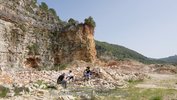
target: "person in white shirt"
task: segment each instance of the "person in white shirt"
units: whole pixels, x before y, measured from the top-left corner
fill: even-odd
[[[66,79],[69,81],[73,81],[74,79],[74,75],[70,69],[66,77]]]

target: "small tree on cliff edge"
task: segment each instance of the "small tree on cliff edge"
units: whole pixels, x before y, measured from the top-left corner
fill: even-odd
[[[57,16],[57,14],[55,10],[56,9],[50,8],[49,7],[49,12],[53,14],[55,16]]]
[[[76,22],[73,18],[72,19],[71,17],[68,21],[68,23],[72,25],[77,23]]]
[[[90,17],[85,19],[85,24],[92,26],[94,29],[96,26],[96,24],[92,17],[90,15]]]
[[[48,6],[45,2],[41,2],[41,5],[39,7],[44,10],[47,11],[48,11]]]

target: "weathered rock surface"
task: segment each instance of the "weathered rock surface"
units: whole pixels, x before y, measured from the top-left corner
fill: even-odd
[[[56,64],[67,63],[74,60],[82,60],[92,62],[96,59],[96,54],[94,38],[94,28],[90,27],[89,25],[83,24],[72,25],[68,25],[70,27],[65,27],[66,25],[63,25],[62,22],[57,19],[57,16],[55,16],[51,13],[43,10],[36,4],[35,0],[0,0],[0,47],[1,45],[0,52],[0,66],[5,67],[31,67],[35,68],[40,66],[45,67],[50,67]]]

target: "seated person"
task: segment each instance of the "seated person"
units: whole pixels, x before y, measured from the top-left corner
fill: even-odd
[[[57,84],[61,84],[64,88],[67,88],[67,83],[65,79],[64,81],[65,75],[65,73],[63,73],[63,74],[59,76],[57,80]]]
[[[91,73],[90,67],[87,67],[84,72],[84,80],[88,80],[87,81],[90,79]]]
[[[73,82],[74,78],[74,75],[71,70],[70,70],[67,75],[66,78],[68,81],[72,80]]]

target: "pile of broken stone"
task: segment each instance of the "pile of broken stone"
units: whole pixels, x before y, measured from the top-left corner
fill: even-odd
[[[34,70],[17,70],[19,71],[11,70],[1,71],[0,78],[0,86],[2,87],[6,87],[8,90],[7,94],[4,99],[11,99],[15,100],[24,99],[40,99],[42,100],[47,99],[45,100],[53,99],[66,98],[63,100],[71,100],[75,98],[76,97],[81,97],[87,93],[83,94],[85,93],[79,94],[79,93],[78,89],[88,87],[92,90],[95,91],[107,91],[118,88],[123,88],[127,87],[128,81],[131,80],[142,80],[148,77],[146,75],[139,72],[131,72],[121,71],[121,70],[117,68],[118,69],[108,67],[94,66],[95,67],[91,67],[92,71],[94,72],[91,79],[88,81],[84,81],[82,75],[83,77],[82,73],[85,69],[85,67],[70,67],[65,70],[59,71],[54,71],[44,70],[40,71]],[[61,85],[56,82],[59,75],[63,73],[67,73],[70,70],[72,70],[74,74],[75,80],[74,82],[70,82],[67,84],[69,88],[65,89],[61,86]],[[73,91],[78,91],[78,95],[77,92],[73,93]]]

